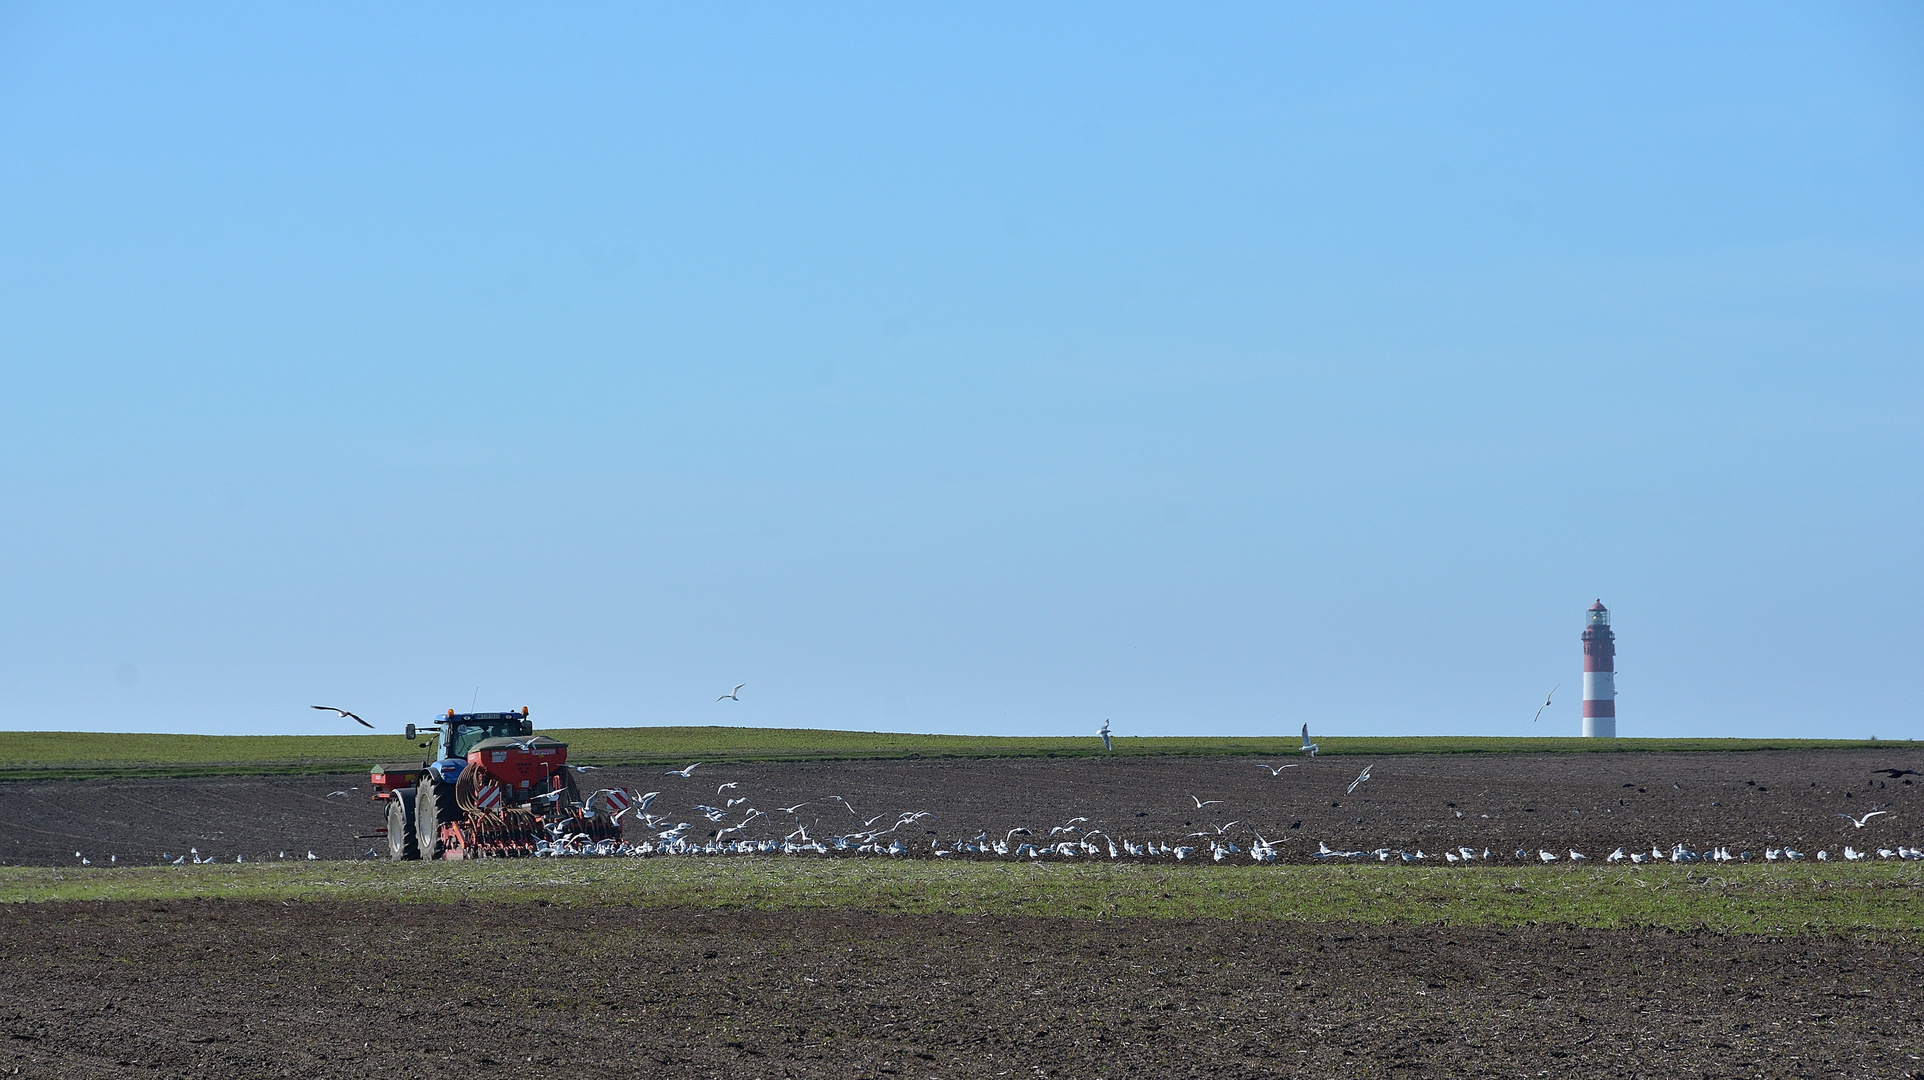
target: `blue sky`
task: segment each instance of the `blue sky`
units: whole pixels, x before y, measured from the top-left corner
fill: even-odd
[[[9,729],[341,731],[308,704],[341,704],[389,727],[450,707],[528,707],[549,726],[715,723],[989,733],[1186,733],[1575,734],[1583,609],[1600,596],[1617,616],[1621,734],[1924,737],[1914,636],[1924,596],[1924,13],[1912,5],[1298,6],[569,6],[0,7],[0,654]]]

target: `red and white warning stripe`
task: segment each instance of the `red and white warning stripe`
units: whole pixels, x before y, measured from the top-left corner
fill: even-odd
[[[632,805],[630,794],[624,789],[599,789],[586,800],[586,805],[591,809],[604,813],[611,819],[617,817]]]
[[[475,804],[484,811],[493,811],[499,809],[503,801],[503,796],[500,786],[495,783],[489,783],[479,788],[475,797]]]

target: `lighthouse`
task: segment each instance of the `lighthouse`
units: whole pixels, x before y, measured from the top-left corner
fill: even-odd
[[[1614,634],[1610,628],[1610,615],[1599,599],[1587,612],[1586,625],[1582,634],[1584,657],[1582,719],[1582,737],[1616,737],[1614,674]]]

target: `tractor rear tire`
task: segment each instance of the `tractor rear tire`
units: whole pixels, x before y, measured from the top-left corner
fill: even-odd
[[[390,859],[394,861],[413,861],[421,858],[415,819],[414,800],[398,792],[391,795],[387,801],[388,807],[387,833]]]
[[[454,785],[439,781],[430,774],[422,778],[417,788],[414,814],[417,838],[418,857],[429,860],[440,859],[444,853],[440,832],[442,826],[460,819],[462,815],[455,798]]]

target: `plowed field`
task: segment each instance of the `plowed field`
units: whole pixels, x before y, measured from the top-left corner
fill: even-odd
[[[1073,817],[1114,837],[1181,843],[1193,833],[1221,834],[1245,846],[1255,832],[1282,845],[1283,861],[1303,861],[1319,848],[1423,850],[1432,856],[1460,845],[1513,860],[1516,849],[1601,856],[1617,847],[1727,846],[1734,852],[1788,846],[1806,851],[1924,844],[1918,776],[1893,777],[1875,770],[1924,768],[1914,749],[1660,754],[1419,755],[1309,760],[1273,776],[1247,759],[897,761],[703,766],[687,779],[653,770],[605,769],[582,774],[583,788],[620,785],[662,793],[651,808],[671,821],[692,821],[695,840],[720,829],[691,808],[746,798],[725,820],[735,822],[752,806],[769,812],[742,836],[779,836],[801,825],[817,837],[850,830],[875,814],[886,824],[903,810],[933,813],[897,834],[917,847],[1027,826],[1036,840]],[[24,781],[0,785],[14,822],[0,837],[0,864],[73,864],[77,850],[97,865],[113,858],[145,865],[195,849],[214,858],[356,858],[381,845],[381,808],[369,802],[366,775],[162,780]],[[1861,830],[1842,818],[1881,809]],[[1347,790],[1366,764],[1372,775],[1352,793]]]
[[[0,1060],[25,1077],[649,1077],[665,1078],[1574,1076],[1922,1076],[1918,947],[1835,940],[1781,941],[1656,932],[1537,928],[1515,931],[1142,920],[1046,920],[812,912],[737,914],[583,907],[176,902],[18,905],[0,910]]]

